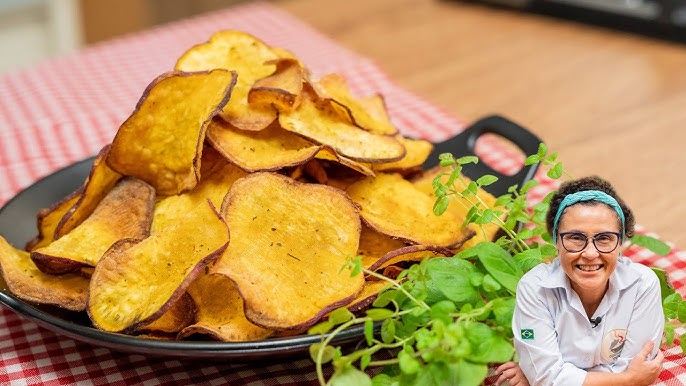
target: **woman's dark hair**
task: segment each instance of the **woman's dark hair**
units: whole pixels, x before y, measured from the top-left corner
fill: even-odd
[[[560,186],[551,199],[549,208],[546,219],[546,224],[548,232],[552,235],[553,222],[561,202],[567,195],[581,191],[590,190],[596,190],[601,191],[613,197],[618,203],[624,214],[625,219],[625,223],[620,225],[626,237],[631,238],[634,234],[635,220],[631,210],[617,194],[615,190],[609,182],[597,176],[590,176],[574,180],[564,182]],[[585,201],[578,204],[594,205],[600,203],[597,201]],[[617,216],[619,222],[619,216]]]

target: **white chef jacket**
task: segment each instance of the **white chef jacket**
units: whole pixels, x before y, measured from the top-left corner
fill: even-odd
[[[648,339],[655,341],[653,356],[657,354],[662,338],[664,323],[659,280],[650,268],[620,256],[615,269],[609,280],[609,287],[592,319],[602,318],[595,328],[587,316],[576,292],[571,289],[570,282],[560,264],[558,256],[552,263],[538,265],[523,276],[517,287],[516,304],[513,320],[514,345],[519,358],[519,364],[531,385],[582,385],[587,371],[622,372]]]

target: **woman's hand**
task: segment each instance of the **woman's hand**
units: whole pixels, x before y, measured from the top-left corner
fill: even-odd
[[[643,346],[636,356],[632,359],[625,373],[630,374],[631,379],[637,384],[644,385],[650,385],[655,381],[661,372],[664,356],[659,349],[655,358],[651,360],[647,360],[654,347],[655,342],[649,339]]]
[[[510,386],[529,386],[529,383],[517,362],[511,361],[503,364],[499,366],[496,370],[496,374],[499,374],[498,378],[495,383],[496,386],[502,385],[507,381]]]

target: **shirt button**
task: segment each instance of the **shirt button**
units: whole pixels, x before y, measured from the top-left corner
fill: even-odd
[[[588,331],[587,329],[587,335],[590,336],[594,333],[593,332],[590,328]]]

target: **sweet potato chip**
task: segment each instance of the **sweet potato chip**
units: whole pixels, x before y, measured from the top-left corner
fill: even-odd
[[[159,195],[172,195],[194,188],[199,178],[200,161],[207,127],[212,118],[227,103],[236,74],[225,70],[214,70],[210,72],[184,73],[166,73],[156,78],[145,91],[134,112],[120,127],[113,141],[107,160],[108,165],[116,171],[124,175],[134,176],[147,182],[154,187]]]
[[[323,146],[320,150],[316,155],[317,159],[332,161],[344,166],[366,176],[373,176],[374,174],[370,167],[370,164],[354,161],[338,154],[336,151],[328,146]]]
[[[315,159],[313,159],[302,165],[303,172],[305,176],[309,177],[311,181],[321,184],[327,184],[328,180],[328,176],[327,172],[322,164],[322,161]]]
[[[142,181],[131,177],[125,177],[118,182],[100,202],[89,217],[69,233],[48,245],[31,252],[31,258],[42,271],[51,274],[60,274],[79,271],[82,266],[95,266],[101,257],[113,243],[123,238],[141,239],[148,236],[152,219],[155,196],[154,188]]]
[[[279,53],[274,51],[262,41],[247,33],[233,30],[225,30],[214,33],[208,42],[194,46],[183,54],[176,62],[175,69],[181,71],[204,71],[216,69],[232,70],[238,72],[238,79],[233,91],[229,103],[224,106],[220,114],[223,119],[240,129],[258,131],[268,127],[276,118],[276,109],[270,105],[248,103],[248,93],[255,82],[274,73],[277,67],[272,61],[279,58]]]
[[[382,274],[384,276],[392,279],[396,279],[406,268],[395,265],[388,265],[383,269]]]
[[[279,122],[283,128],[298,134],[316,143],[331,146],[338,154],[356,161],[375,163],[397,161],[405,155],[405,148],[397,139],[391,136],[375,134],[359,128],[343,118],[336,112],[328,101],[319,100],[314,92],[306,87],[303,91],[303,97],[299,108],[290,113],[279,113]]]
[[[362,257],[362,266],[365,268],[369,268],[387,253],[390,251],[396,250],[406,246],[406,243],[401,240],[396,239],[382,233],[376,231],[363,224],[360,239],[357,255]]]
[[[375,230],[392,237],[416,244],[450,247],[457,247],[473,236],[475,231],[462,226],[463,219],[458,218],[448,212],[438,217],[433,212],[434,200],[425,193],[419,190],[411,183],[398,174],[378,173],[375,178],[367,177],[350,185],[346,191],[351,198],[360,208],[360,214],[366,224]]]
[[[365,281],[365,283],[362,291],[347,307],[352,313],[361,314],[364,310],[368,309],[378,296],[381,291],[391,284],[382,280],[374,280],[372,281]]]
[[[356,207],[342,191],[328,186],[300,183],[282,175],[262,172],[253,174],[236,182],[227,195],[221,210],[231,231],[231,243],[215,268],[216,272],[227,275],[235,282],[244,300],[246,317],[255,324],[272,330],[298,330],[315,323],[320,317],[334,308],[349,303],[363,287],[362,274],[351,277],[349,272],[340,268],[357,252],[361,226]]]
[[[376,172],[396,172],[405,175],[415,173],[421,171],[421,167],[427,159],[434,147],[432,143],[424,140],[407,138],[399,135],[395,137],[402,143],[406,150],[405,156],[400,160],[393,162],[374,164],[372,164],[372,169]]]
[[[157,336],[167,336],[171,334],[175,335],[183,329],[192,324],[194,320],[194,316],[196,312],[196,306],[192,298],[188,293],[184,293],[161,317],[146,325],[139,327],[136,331],[136,335],[145,334],[151,334]]]
[[[46,246],[52,242],[54,238],[55,231],[61,220],[64,216],[80,198],[84,189],[83,185],[55,204],[48,208],[41,209],[37,215],[37,221],[38,235],[26,243],[25,250],[30,251]]]
[[[276,123],[261,131],[246,131],[234,128],[230,125],[220,120],[215,119],[209,126],[207,137],[212,146],[234,164],[249,172],[264,171],[273,171],[302,164],[313,158],[322,147],[306,140],[301,137],[283,129]]]
[[[454,254],[450,249],[436,246],[416,245],[411,245],[392,250],[390,251],[380,258],[369,267],[369,270],[374,271],[381,270],[386,267],[392,265],[397,265],[400,263],[413,263],[420,262],[426,258],[451,256]]]
[[[58,239],[69,232],[84,221],[94,210],[103,198],[112,188],[122,176],[110,168],[105,161],[111,145],[106,145],[95,158],[88,177],[85,182],[83,192],[78,199],[60,221],[55,230],[54,239]]]
[[[51,207],[41,210],[37,216],[38,235],[27,243],[25,249],[29,251],[46,246],[54,240],[67,233],[87,217],[102,198],[112,187],[121,176],[106,165],[105,160],[110,146],[106,145],[95,158],[88,177],[81,187]]]
[[[281,58],[267,63],[276,65],[276,69],[274,73],[264,78],[256,80],[248,94],[248,100],[250,104],[272,105],[279,111],[286,112],[290,112],[299,106],[302,96],[303,83],[306,78],[306,70],[301,62],[294,58]]]
[[[155,206],[151,232],[155,233],[175,224],[199,205],[206,205],[206,201],[210,200],[215,207],[220,207],[226,194],[237,179],[245,177],[247,173],[227,161],[211,147],[207,147],[204,151],[201,172],[202,176],[200,181],[193,190],[174,196],[167,196],[159,199]]]
[[[424,172],[418,177],[412,180],[414,186],[428,195],[435,200],[434,190],[432,186],[433,180],[441,173],[446,173],[443,177],[444,183],[449,177],[450,169],[438,166]],[[465,249],[484,241],[493,241],[500,228],[498,225],[491,222],[483,225],[469,224],[469,228],[475,229],[475,236],[459,247],[459,249]],[[463,221],[467,215],[468,208],[472,207],[473,203],[476,204],[476,198],[472,197],[471,201],[454,195],[456,202],[451,202],[448,206],[447,211]],[[484,203],[486,208],[496,209],[495,204],[497,198],[482,188],[478,188],[476,196]],[[463,190],[467,186],[456,179],[455,183],[457,190]],[[467,176],[462,176],[468,184],[470,180]],[[483,203],[478,205],[484,207]]]
[[[86,306],[86,300],[89,280],[76,273],[60,276],[55,276],[43,273],[38,269],[30,258],[29,253],[13,247],[0,235],[0,267],[3,278],[8,288],[14,295],[23,300],[34,303],[51,305],[74,311],[83,311]]]
[[[200,205],[173,225],[153,233],[147,238],[137,243],[130,240],[121,240],[113,245],[103,256],[97,265],[90,282],[87,310],[93,325],[105,331],[118,332],[130,332],[142,325],[148,324],[160,317],[183,295],[190,284],[206,266],[219,257],[227,246],[229,238],[228,227],[210,202],[206,205]]]
[[[247,320],[244,314],[243,300],[234,283],[224,275],[216,274],[199,276],[189,287],[188,292],[197,306],[197,311],[195,315],[195,323],[183,329],[179,334],[179,338],[184,338],[196,334],[201,334],[210,336],[216,340],[228,342],[251,341],[264,339],[274,334],[274,331],[260,327]]]
[[[345,78],[338,74],[332,73],[321,78],[317,83],[317,90],[320,97],[329,98],[336,109],[341,111],[357,126],[373,133],[387,135],[394,135],[398,133],[397,129],[390,121],[382,98],[378,95],[365,99],[358,98],[353,96],[347,85]]]

